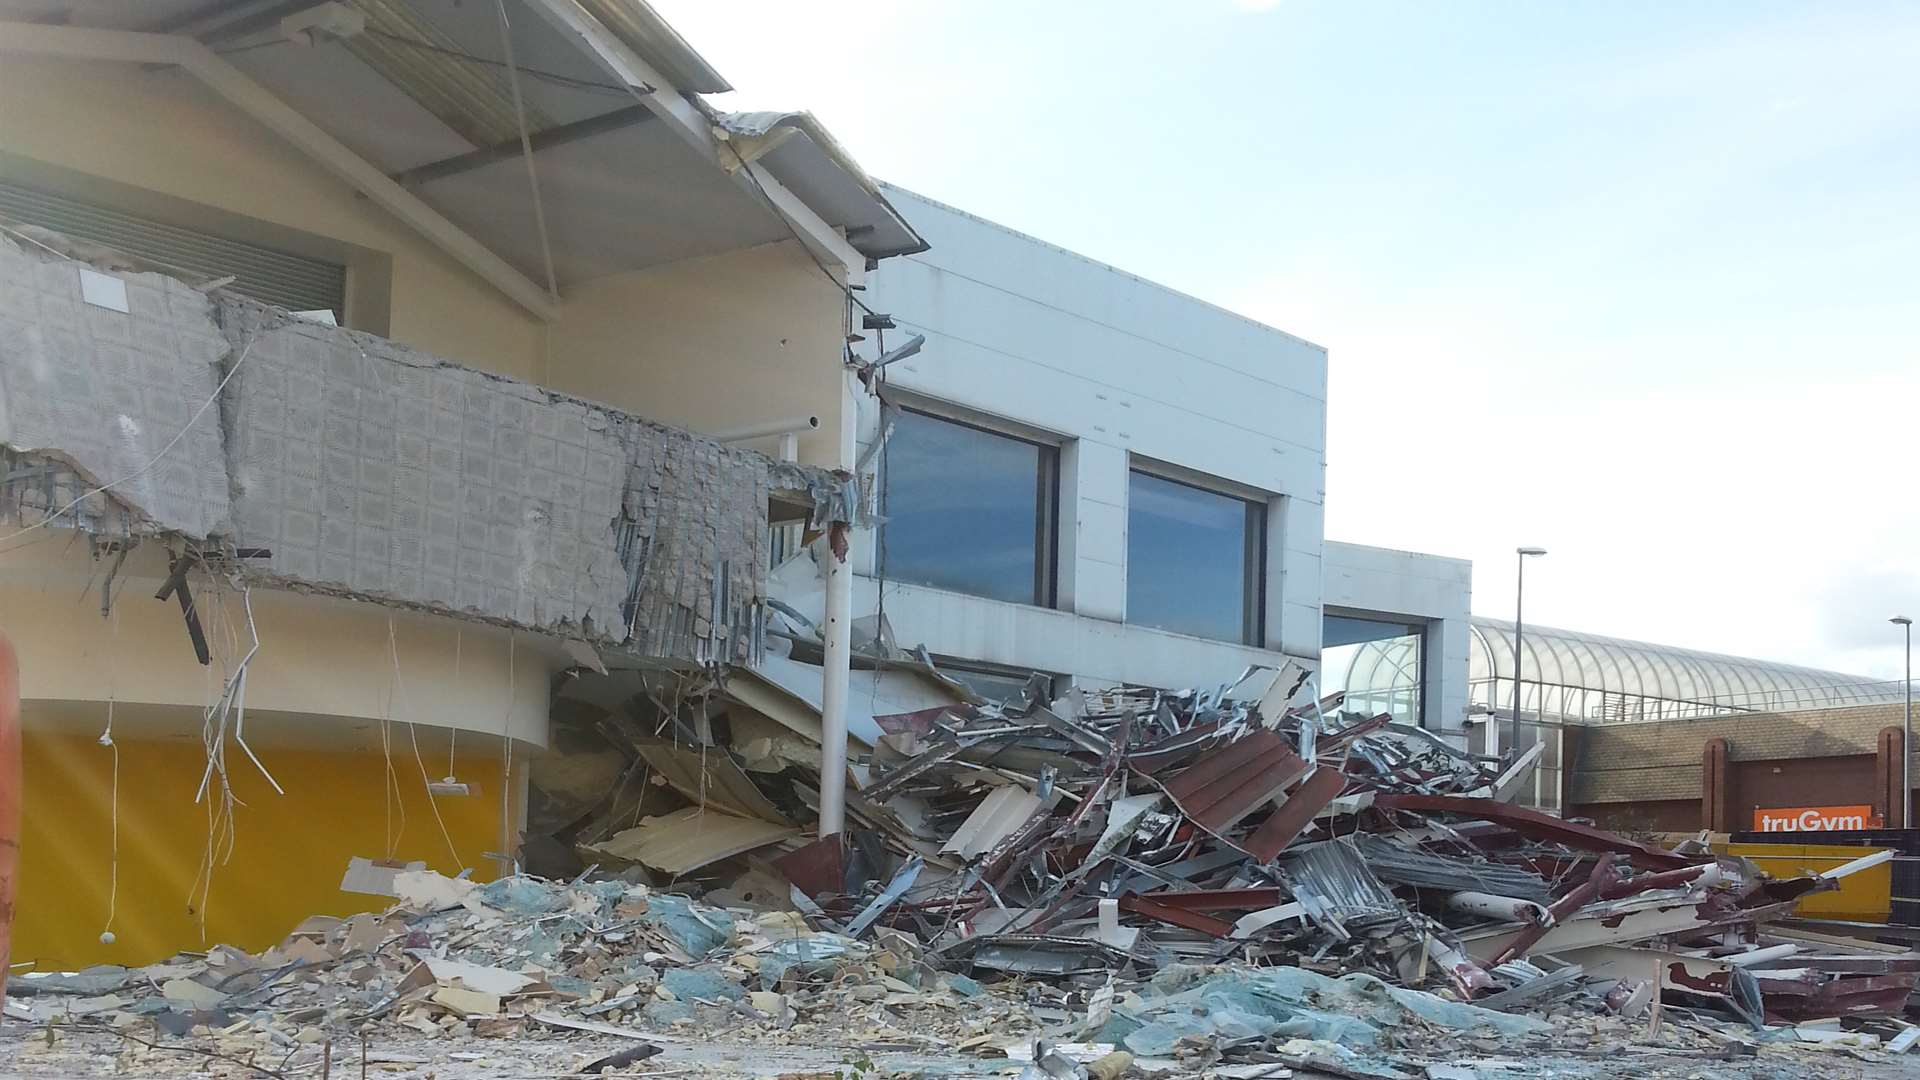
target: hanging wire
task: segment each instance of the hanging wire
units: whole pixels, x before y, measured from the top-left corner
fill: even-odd
[[[107,613],[110,635],[107,671],[108,693],[105,727],[97,742],[111,751],[109,885],[106,917],[99,938],[102,944],[112,945],[116,939],[113,927],[116,918],[119,862],[118,834],[119,809],[120,750],[113,736],[114,716],[117,697],[117,662],[119,643],[119,610],[110,605]]]
[[[517,640],[513,630],[509,628],[508,682],[502,730],[503,746],[503,774],[501,804],[502,822],[502,858],[509,873],[517,871],[517,858],[514,851],[511,805],[513,747],[512,724],[515,688],[515,651]]]
[[[162,461],[220,397],[225,388],[245,363],[260,335],[260,331],[256,330],[250,334],[238,358],[211,394],[197,409],[182,428],[146,463],[134,471],[84,493],[35,523],[0,537],[1,544],[50,525],[85,500],[146,475]],[[0,547],[0,554],[14,549]],[[0,231],[13,232],[0,225]]]
[[[509,82],[521,146],[531,192],[536,227],[541,247],[547,287],[551,299],[558,303],[559,296],[552,252],[544,208],[526,115],[519,70],[515,65],[511,29],[504,0],[496,0],[502,48],[506,59]]]
[[[456,774],[456,756],[458,727],[449,727],[449,733],[448,770],[444,780],[449,783],[455,783]],[[463,628],[456,622],[456,644],[454,672],[454,683],[456,687],[464,685],[461,680]]]
[[[467,868],[455,845],[439,808],[421,752],[417,736],[417,725],[408,719],[407,724],[414,757],[421,777],[426,798],[446,844],[454,866],[461,872]],[[405,692],[398,653],[394,618],[390,613],[387,618],[387,634],[392,670],[392,678],[396,693],[404,700]]]

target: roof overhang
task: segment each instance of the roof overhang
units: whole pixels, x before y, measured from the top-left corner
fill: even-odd
[[[506,7],[457,0],[155,0],[83,3],[76,0],[0,0],[0,30],[0,52],[181,67],[540,317],[552,318],[568,285],[796,237],[822,263],[857,283],[870,261],[926,246],[849,156],[806,114],[736,117],[718,112],[695,95],[730,88],[643,0],[530,0]],[[321,30],[288,32],[319,14]]]

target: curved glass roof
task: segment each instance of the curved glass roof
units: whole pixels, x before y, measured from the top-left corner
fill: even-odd
[[[1521,676],[1528,688],[1530,711],[1570,718],[1602,719],[1627,715],[1649,718],[1741,711],[1778,711],[1900,701],[1902,684],[1825,670],[1616,638],[1529,624],[1523,630],[1525,661]],[[1510,683],[1514,680],[1513,622],[1476,616],[1470,620],[1470,682],[1476,685],[1476,698],[1489,697],[1497,709],[1511,698],[1485,694],[1486,684]],[[1617,707],[1626,701],[1641,703],[1632,709]]]

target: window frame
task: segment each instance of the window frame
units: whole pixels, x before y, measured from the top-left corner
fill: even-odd
[[[337,314],[340,326],[389,337],[394,303],[392,253],[341,240],[328,235],[173,196],[109,176],[89,173],[0,149],[0,180],[53,193],[59,197],[165,226],[310,259],[338,264],[345,269],[343,309]]]
[[[1269,520],[1273,494],[1187,468],[1130,454],[1128,465],[1129,504],[1127,509],[1128,529],[1132,528],[1131,484],[1135,474],[1237,501],[1244,505],[1242,610],[1240,638],[1229,643],[1265,649],[1267,625]],[[1125,620],[1128,624],[1158,629],[1149,623],[1135,621],[1130,609]],[[1130,591],[1134,569],[1129,556],[1126,584]]]
[[[977,597],[988,601],[1021,603],[1050,610],[1058,607],[1058,566],[1061,471],[1064,439],[1016,423],[914,395],[897,395],[885,405],[890,412],[909,413],[1037,448],[1039,452],[1035,483],[1035,570],[1031,601],[1003,601],[993,597]],[[888,573],[887,525],[883,522],[876,535],[875,569],[880,580],[905,581]],[[891,484],[883,451],[880,485],[880,509],[884,518]],[[935,585],[921,585],[960,595],[977,595]]]

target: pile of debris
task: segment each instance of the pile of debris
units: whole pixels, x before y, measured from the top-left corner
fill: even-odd
[[[1901,1020],[1920,971],[1920,953],[1777,925],[1800,900],[1887,856],[1879,854],[1819,875],[1780,880],[1693,841],[1667,850],[1512,804],[1539,753],[1497,758],[1464,753],[1422,729],[1343,712],[1339,694],[1292,707],[1305,673],[1261,668],[1207,693],[1124,688],[1044,700],[1040,680],[1001,705],[965,701],[874,718],[882,734],[852,775],[847,833],[809,842],[800,833],[817,799],[814,773],[762,745],[735,745],[705,705],[632,746],[650,789],[678,792],[691,803],[579,841],[590,870],[559,882],[521,875],[483,884],[412,870],[391,877],[398,904],[386,914],[311,920],[262,957],[224,948],[135,972],[113,969],[21,980],[32,1018],[97,1016],[117,1024],[244,1033],[293,1046],[375,1028],[488,1036],[566,1030],[665,1042],[722,1027],[792,1034],[816,1025],[943,1047],[1025,1055],[1035,1076],[1071,1080],[1144,1063],[1296,1063],[1347,1075],[1392,1076],[1414,1043],[1430,1055],[1462,1038],[1511,1049],[1565,1033],[1687,1028],[1746,1050],[1773,1039],[1904,1052],[1920,1035]]]

